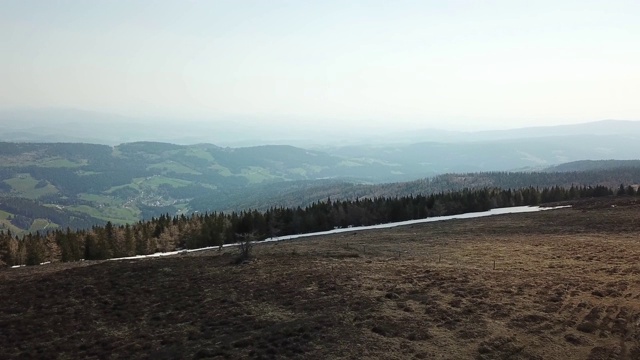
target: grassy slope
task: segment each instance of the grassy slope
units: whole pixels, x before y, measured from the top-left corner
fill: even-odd
[[[34,232],[44,230],[48,230],[53,229],[58,227],[58,225],[49,221],[48,219],[35,219],[31,225],[31,226],[28,231]]]
[[[9,213],[1,210],[0,211],[0,230],[4,231],[9,230],[14,234],[18,234],[22,231],[21,229],[11,224],[10,220],[7,219],[13,215]]]
[[[635,325],[640,317],[639,242],[638,204],[586,204],[574,209],[427,224],[377,231],[337,235],[255,247],[256,260],[244,265],[231,265],[233,255],[228,252],[196,253],[187,256],[135,261],[65,264],[0,271],[0,323],[6,331],[0,333],[0,358],[57,356],[62,359],[82,357],[173,358],[255,358],[504,359],[632,359],[640,357],[640,329]]]
[[[41,187],[37,187],[38,181],[28,174],[20,174],[19,176],[12,178],[4,180],[4,182],[11,186],[12,190],[12,194],[29,199],[36,199],[40,197],[57,193],[58,191],[53,185],[49,184],[45,186]]]

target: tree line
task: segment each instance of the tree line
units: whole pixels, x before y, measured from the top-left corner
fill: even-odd
[[[103,226],[94,226],[88,229],[72,230],[57,229],[49,232],[28,234],[21,238],[8,232],[0,231],[0,265],[35,265],[48,261],[62,261],[95,260],[148,254],[186,249],[192,249],[234,243],[250,235],[255,241],[275,236],[281,236],[329,230],[340,227],[363,226],[471,212],[486,211],[494,208],[529,205],[611,195],[628,196],[638,195],[634,187],[621,185],[616,190],[603,186],[572,186],[568,188],[557,186],[544,188],[528,187],[517,189],[503,189],[495,188],[471,189],[427,195],[367,198],[351,200],[335,200],[318,201],[304,208],[271,208],[265,211],[251,210],[227,213],[219,212],[172,216],[167,214],[133,224],[115,225],[110,222]]]

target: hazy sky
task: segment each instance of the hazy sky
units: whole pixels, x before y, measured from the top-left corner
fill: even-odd
[[[227,115],[253,117],[285,126],[289,122],[335,126],[366,124],[379,127],[430,127],[465,129],[493,128],[583,122],[604,119],[640,120],[640,1],[479,1],[389,1],[275,0],[253,1],[200,1],[0,0],[0,107],[67,107],[149,117],[223,118]]]

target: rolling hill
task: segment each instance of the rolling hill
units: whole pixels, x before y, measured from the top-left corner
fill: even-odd
[[[390,179],[406,179],[400,176],[388,177],[399,166],[385,161],[404,161],[405,167],[411,168],[410,161],[418,161],[419,155],[402,160],[402,155],[387,155],[386,160],[344,157],[319,151],[286,146],[261,146],[245,148],[224,148],[209,144],[181,145],[153,142],[137,142],[115,146],[75,143],[0,143],[0,229],[7,229],[15,233],[52,229],[58,227],[85,228],[110,221],[116,224],[130,223],[166,214],[254,209],[265,210],[271,207],[289,207],[306,206],[320,200],[403,196],[413,194],[427,194],[471,188],[493,187],[510,188],[537,186],[605,185],[611,187],[640,183],[640,168],[637,161],[619,162],[587,162],[565,165],[539,172],[509,172],[453,173],[432,176],[434,172],[414,172],[413,177],[420,180],[381,183]],[[412,151],[403,150],[406,155],[412,153],[423,145],[416,145]],[[441,156],[435,156],[435,160],[445,163]]]

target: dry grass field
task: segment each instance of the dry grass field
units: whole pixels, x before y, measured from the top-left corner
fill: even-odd
[[[632,198],[580,202],[570,209],[424,224],[384,230],[349,233],[255,246],[254,260],[235,266],[233,249],[154,259],[75,263],[0,270],[0,359],[113,359],[120,358],[181,359],[276,359],[640,359],[640,204]]]

